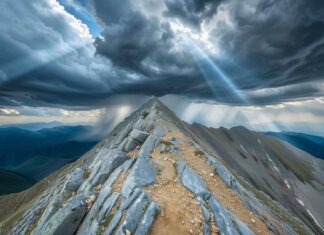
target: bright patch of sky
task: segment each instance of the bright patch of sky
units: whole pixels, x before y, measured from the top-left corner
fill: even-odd
[[[94,38],[98,36],[101,32],[104,29],[97,23],[95,18],[90,11],[88,4],[88,0],[58,0],[59,3],[63,6],[66,11],[74,16],[88,26],[89,30],[91,34]]]

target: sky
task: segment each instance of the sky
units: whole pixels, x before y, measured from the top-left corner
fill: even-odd
[[[71,123],[117,123],[151,97],[159,97],[183,119],[189,122],[198,122],[213,127],[242,125],[259,130],[293,130],[324,135],[320,127],[324,125],[324,2],[320,0],[246,0],[242,1],[232,0],[81,0],[15,0],[1,0],[0,8],[0,124],[58,120]]]

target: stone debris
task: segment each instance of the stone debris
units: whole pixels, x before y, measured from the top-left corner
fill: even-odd
[[[199,198],[198,200],[201,204],[202,210],[205,218],[205,222],[208,223],[210,220],[210,216],[208,211],[211,210],[214,215],[216,219],[215,222],[218,228],[226,234],[242,234],[251,235],[255,233],[251,230],[223,206],[209,191],[206,186],[203,180],[199,177],[196,174],[191,167],[188,166],[185,161],[181,160],[176,163],[178,175],[180,181],[189,191],[193,193],[195,197]],[[190,222],[194,223],[194,219]]]

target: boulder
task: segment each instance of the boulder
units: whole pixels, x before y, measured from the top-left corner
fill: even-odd
[[[121,191],[124,197],[128,197],[133,191],[136,188],[141,188],[154,183],[156,178],[157,172],[155,165],[152,160],[143,158],[138,158],[130,174],[125,181],[122,187]]]
[[[130,231],[132,235],[133,234],[140,223],[142,218],[144,215],[147,209],[150,204],[151,200],[149,196],[146,192],[143,192],[133,203],[126,212],[124,219],[120,227],[117,229],[116,234],[119,234],[124,235],[126,230]]]
[[[41,234],[58,235],[64,234],[67,235],[73,235],[76,231],[87,211],[87,206],[85,202],[85,198],[83,194],[79,194],[71,198],[64,207],[59,210],[45,225],[44,228],[41,232]]]
[[[123,164],[125,161],[130,159],[125,152],[119,150],[113,149],[108,152],[108,154],[105,159],[97,163],[101,163],[96,170],[92,170],[89,177],[84,183],[80,189],[79,191],[83,191],[87,194],[94,187],[99,184],[103,184],[107,179],[112,172],[119,166]]]
[[[134,234],[136,235],[140,235],[147,234],[149,230],[149,229],[153,222],[157,213],[158,213],[160,209],[159,205],[154,202],[151,202],[146,211],[143,217]]]
[[[150,134],[143,144],[139,153],[138,156],[139,157],[149,158],[151,153],[158,142],[163,135],[164,134],[164,130],[162,128],[158,127],[156,127],[153,132],[154,133]]]
[[[211,210],[213,211],[215,219],[215,223],[220,230],[220,234],[223,235],[241,235],[239,234],[248,235],[254,235],[254,232],[252,231],[229,211],[213,196],[211,196],[208,200],[208,204]]]
[[[130,132],[129,136],[138,141],[142,143],[144,142],[149,135],[150,134],[144,131],[142,131],[135,129],[134,129]]]
[[[195,172],[190,167],[186,165],[185,161],[181,160],[176,162],[176,165],[178,174],[178,178],[183,185],[197,197],[199,196],[205,199],[207,199],[210,195],[210,193],[207,188],[203,180],[195,174]]]

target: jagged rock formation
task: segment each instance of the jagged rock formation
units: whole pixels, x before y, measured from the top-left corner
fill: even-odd
[[[158,100],[154,98],[121,123],[89,153],[71,165],[54,174],[25,192],[0,198],[0,203],[4,211],[13,213],[1,221],[1,234],[105,234],[233,234],[314,234],[323,232],[321,228],[322,220],[321,216],[310,218],[307,213],[312,215],[307,207],[294,210],[281,201],[278,190],[270,197],[266,194],[270,187],[264,189],[261,184],[253,183],[250,178],[257,169],[247,168],[250,163],[245,161],[254,146],[240,146],[246,157],[234,158],[233,150],[238,146],[229,132],[225,134],[228,141],[233,143],[226,152],[227,142],[220,146],[219,139],[214,146],[211,140],[217,133],[205,133],[208,129],[195,125],[191,126],[181,121]],[[316,172],[311,181],[318,194],[311,194],[323,198],[323,175]],[[23,201],[32,198],[32,202],[20,203],[14,211],[4,206],[4,202],[9,203],[19,200]],[[283,184],[291,188],[295,187],[289,177],[289,183],[283,180]],[[264,161],[255,150],[254,156],[257,162]],[[272,159],[267,164],[276,164],[273,156],[265,155]],[[317,169],[323,169],[323,162],[318,162]],[[271,178],[274,173],[266,169]],[[299,216],[303,208],[305,216]],[[227,154],[232,158],[226,160]],[[296,173],[294,168],[290,170]]]

